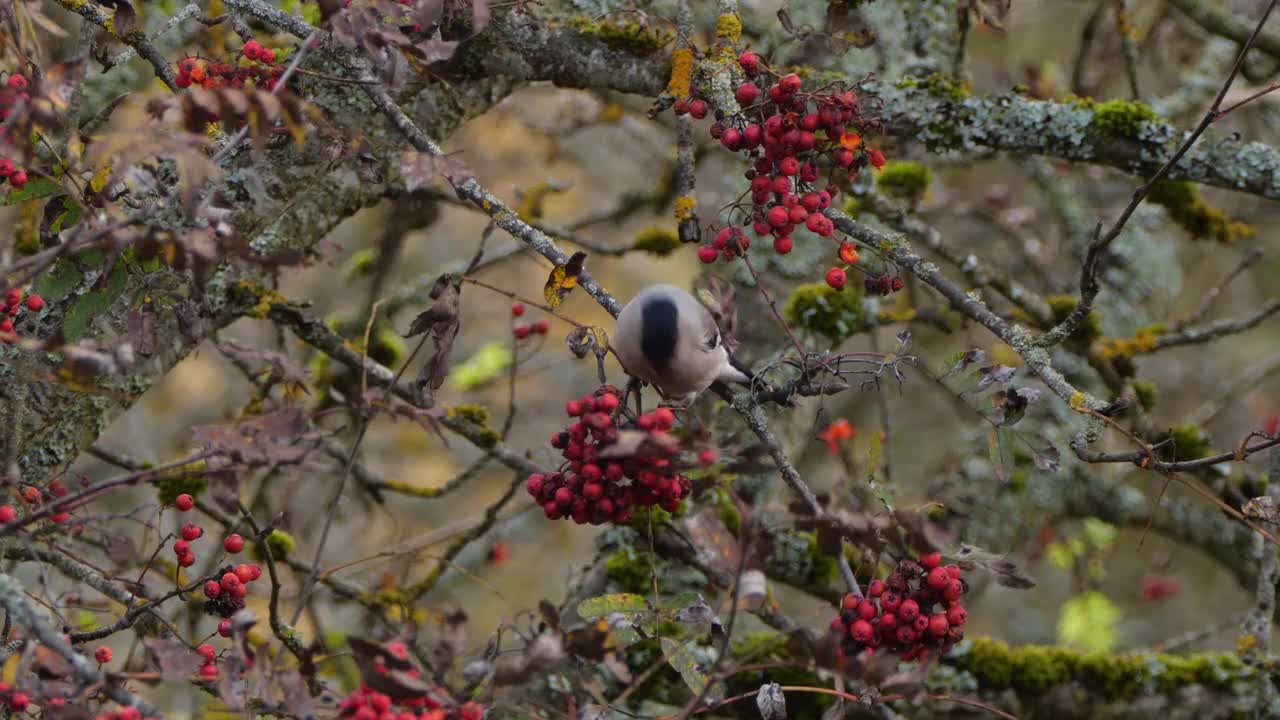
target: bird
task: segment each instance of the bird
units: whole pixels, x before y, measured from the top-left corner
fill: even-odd
[[[719,328],[710,311],[692,295],[679,287],[667,284],[655,284],[644,289],[625,305],[618,316],[612,346],[627,373],[656,387],[663,396],[688,403],[718,380],[750,384],[754,377],[751,371],[737,361],[724,346]]]

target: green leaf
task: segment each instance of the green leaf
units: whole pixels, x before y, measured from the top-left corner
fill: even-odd
[[[648,605],[643,596],[629,593],[618,593],[598,596],[584,600],[579,605],[577,609],[580,616],[585,619],[592,619],[603,618],[615,613],[634,614],[648,611]]]
[[[1122,616],[1122,611],[1100,592],[1090,591],[1069,599],[1062,607],[1057,630],[1059,643],[1086,651],[1104,653],[1109,652],[1116,643],[1116,627]]]
[[[64,229],[68,229],[79,223],[83,216],[83,209],[81,205],[73,200],[70,196],[64,199],[64,212],[57,216],[50,227],[51,231],[55,233],[59,232]]]
[[[511,350],[508,345],[502,342],[493,342],[482,347],[468,359],[455,367],[450,375],[450,382],[460,390],[467,391],[480,387],[492,381],[509,368],[514,359]]]
[[[660,638],[661,646],[665,657],[672,668],[679,672],[685,683],[695,695],[701,695],[705,689],[709,680],[709,676],[699,668],[696,656],[687,642],[680,642],[667,638]]]
[[[1072,567],[1074,560],[1074,555],[1070,547],[1066,544],[1055,542],[1049,544],[1046,550],[1047,556],[1052,565],[1063,570],[1068,570]]]
[[[10,192],[6,198],[4,205],[12,205],[29,200],[46,197],[55,193],[60,189],[60,185],[55,181],[45,177],[38,177],[31,180],[20,190]]]
[[[72,261],[64,258],[57,261],[53,268],[39,277],[34,284],[33,291],[42,296],[47,302],[56,302],[70,295],[82,282],[83,276]]]
[[[68,342],[75,342],[82,337],[93,318],[108,310],[125,289],[127,278],[127,272],[123,263],[117,262],[105,286],[102,290],[85,294],[73,303],[64,316],[63,335]]]

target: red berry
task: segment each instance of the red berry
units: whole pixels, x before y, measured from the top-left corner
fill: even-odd
[[[746,148],[751,149],[759,147],[763,140],[763,132],[760,125],[752,123],[746,126],[743,131],[743,140]]]
[[[242,51],[245,56],[252,60],[258,59],[259,55],[263,48],[256,40],[251,40],[244,44]]]
[[[193,522],[187,522],[180,529],[181,536],[184,540],[193,541],[201,537],[204,533],[202,527]]]
[[[583,411],[583,406],[581,402],[577,400],[571,400],[566,405],[566,411],[569,416],[574,417],[580,416]]]
[[[866,151],[866,155],[869,161],[877,170],[882,168],[885,164],[885,158],[882,152],[877,149],[871,148]]]
[[[749,105],[755,102],[760,97],[760,91],[758,87],[752,83],[744,83],[738,87],[735,93],[735,97],[740,105]]]
[[[854,640],[864,643],[870,641],[874,633],[872,625],[866,620],[859,619],[850,626],[849,634]]]
[[[191,567],[195,562],[195,555],[189,552],[178,556],[177,561],[180,567]]]
[[[869,584],[868,593],[870,597],[877,598],[883,594],[885,589],[885,583],[879,579],[875,579]]]
[[[9,707],[13,710],[19,712],[25,711],[29,704],[29,698],[27,694],[22,692],[15,692],[9,697],[8,702]],[[13,77],[22,77],[20,76],[14,76],[10,78],[12,84]]]
[[[949,625],[948,617],[946,613],[936,613],[929,618],[928,625],[929,632],[933,635],[939,637],[946,635]]]
[[[191,547],[189,542],[185,540],[176,540],[173,545],[173,551],[177,556],[185,555],[191,552]]]
[[[28,82],[24,75],[16,73],[9,77],[7,83],[8,87],[19,91],[24,90],[28,87]]]
[[[522,323],[518,323],[513,326],[513,334],[517,340],[522,340],[527,338],[531,332],[531,328],[526,324]]]
[[[563,507],[571,504],[573,497],[572,491],[566,487],[561,487],[556,490],[554,497],[557,504]]]
[[[797,74],[793,73],[784,76],[779,79],[778,84],[782,91],[787,94],[793,94],[800,91],[802,86],[802,80]]]
[[[689,102],[689,112],[690,116],[696,119],[703,119],[708,115],[709,107],[706,101],[699,99]]]
[[[924,633],[929,629],[930,619],[928,616],[921,614],[914,619],[912,623],[913,628],[919,633]]]
[[[28,309],[34,312],[39,312],[44,307],[45,302],[41,296],[37,294],[32,294],[27,297],[26,304]]]
[[[526,311],[526,307],[523,303],[519,302],[512,303],[511,312],[514,317],[519,317],[524,315]]]
[[[718,257],[719,253],[715,247],[708,245],[704,245],[699,247],[697,254],[700,261],[706,264],[714,263]]]
[[[962,580],[956,579],[950,579],[943,592],[943,598],[949,601],[959,600],[965,594],[965,586]]]
[[[23,491],[23,497],[26,502],[33,504],[38,503],[42,497],[41,491],[37,488],[33,486],[26,486]]]
[[[265,64],[271,64],[275,63],[276,57],[275,51],[269,48],[265,48],[258,54],[258,59]]]
[[[189,87],[192,83],[191,75],[186,72],[180,72],[175,79],[175,84],[180,88],[184,89]]]
[[[757,54],[748,51],[741,54],[738,59],[738,64],[747,75],[754,77],[759,71],[759,58]]]
[[[838,254],[842,262],[849,265],[856,264],[860,258],[856,248],[853,243],[847,242],[843,242],[839,249]]]
[[[946,565],[945,568],[951,578],[957,579],[961,579],[961,570],[958,565]]]
[[[174,502],[175,506],[179,511],[184,512],[191,510],[194,505],[194,500],[192,496],[184,493],[176,497]]]
[[[700,451],[698,455],[699,463],[704,467],[708,467],[714,464],[717,459],[717,452],[713,449],[708,448]]]
[[[550,325],[548,319],[539,319],[532,324],[531,329],[534,334],[541,335],[545,335],[549,333]]]
[[[858,605],[857,609],[858,615],[864,620],[870,621],[877,615],[878,611],[874,603],[869,600],[864,600]]]
[[[673,102],[672,109],[677,116],[682,116],[688,114],[690,109],[688,101],[682,99],[678,99]]]
[[[116,717],[115,720],[143,720],[141,713],[137,708],[130,706],[122,708],[115,713]],[[153,720],[149,718],[146,720]]]
[[[780,228],[789,223],[789,211],[782,205],[771,207],[767,216],[770,225],[776,228]]]
[[[246,564],[242,564],[235,567],[234,572],[241,582],[242,584],[246,584],[256,579],[252,566]]]
[[[902,601],[897,612],[901,619],[908,622],[912,622],[918,617],[920,612],[918,603],[912,599],[907,599]]]
[[[465,704],[459,709],[459,713],[461,720],[482,720],[484,711],[483,707],[478,703],[472,701]]]
[[[110,648],[105,646],[101,646],[95,650],[94,657],[99,664],[105,664],[110,662],[112,658],[112,652]]]
[[[885,591],[880,599],[880,605],[883,610],[887,612],[896,612],[900,609],[901,597],[898,593],[891,591]]]
[[[845,271],[841,268],[837,267],[833,267],[828,270],[825,277],[826,283],[831,287],[839,291],[845,287],[847,279]]]
[[[200,674],[203,678],[210,679],[215,679],[218,675],[217,665],[211,662],[203,665],[200,669]]]
[[[794,246],[792,238],[789,236],[783,236],[775,239],[773,245],[775,251],[780,254],[787,254],[792,250]]]
[[[861,601],[861,598],[857,595],[850,593],[844,596],[842,600],[842,608],[846,610],[853,610],[857,608]]]
[[[720,139],[723,146],[728,149],[735,151],[741,148],[742,142],[742,133],[738,130],[734,128],[725,129]]]
[[[779,163],[779,172],[787,176],[793,176],[798,174],[800,170],[800,162],[794,157],[785,157]]]
[[[799,224],[807,219],[809,213],[804,208],[797,204],[790,207],[789,216],[791,224]],[[791,194],[790,198],[794,198],[795,196]]]
[[[16,519],[17,513],[16,509],[11,505],[0,506],[0,523],[9,523]]]
[[[211,599],[215,599],[221,595],[222,589],[221,585],[216,580],[210,580],[205,583],[203,590],[206,596]]]
[[[202,644],[197,647],[196,652],[207,661],[211,662],[215,659],[216,651],[212,645],[206,644]]]
[[[941,564],[941,554],[938,552],[933,552],[919,556],[919,564],[926,569],[931,570],[940,566]]]
[[[952,580],[945,569],[936,566],[928,572],[927,583],[929,587],[936,591],[944,590]]]
[[[231,534],[224,539],[224,549],[231,554],[238,554],[244,549],[245,543],[244,538],[238,534]]]
[[[218,635],[222,637],[232,637],[232,624],[230,619],[227,618],[220,621],[217,628]]]
[[[50,520],[56,524],[60,524],[64,523],[70,519],[70,512],[56,512],[50,516]]]
[[[964,625],[967,619],[967,611],[963,606],[957,605],[948,609],[946,613],[946,618],[950,626],[959,626]]]
[[[880,616],[877,622],[880,627],[886,630],[895,628],[897,624],[897,617],[892,613],[886,612]]]

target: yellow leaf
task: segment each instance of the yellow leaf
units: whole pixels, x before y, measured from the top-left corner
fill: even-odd
[[[554,309],[558,307],[572,290],[577,286],[580,273],[583,269],[586,254],[582,252],[576,252],[566,264],[556,266],[548,278],[544,288],[544,297],[549,306]]]
[[[90,187],[96,193],[101,193],[105,188],[112,169],[112,163],[108,162],[101,170],[96,173],[90,181]]]

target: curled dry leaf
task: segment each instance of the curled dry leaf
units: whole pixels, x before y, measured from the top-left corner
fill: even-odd
[[[176,682],[183,681],[197,672],[203,663],[203,659],[195,653],[184,643],[175,639],[167,638],[144,638],[143,642],[150,651],[154,658],[160,671],[161,680],[165,682]]]
[[[437,177],[443,177],[451,183],[457,183],[472,176],[465,162],[456,155],[435,155],[414,151],[406,151],[401,154],[399,169],[407,191],[413,192],[425,186]]]
[[[781,686],[775,681],[761,686],[756,696],[756,703],[762,720],[787,720],[786,702]]]
[[[415,318],[404,337],[411,337],[424,333],[429,333],[434,346],[434,351],[424,364],[415,381],[419,391],[426,390],[428,397],[432,397],[448,375],[453,344],[460,329],[460,279],[447,273],[437,278],[429,295],[433,302],[432,306]]]
[[[948,362],[949,365],[941,375],[939,379],[944,379],[962,371],[966,369],[971,365],[984,362],[986,358],[986,354],[982,349],[975,348],[955,355]]]
[[[556,266],[552,271],[547,280],[544,287],[544,299],[551,308],[558,308],[571,291],[577,286],[580,274],[584,268],[586,253],[580,251],[575,253],[565,264]]]

